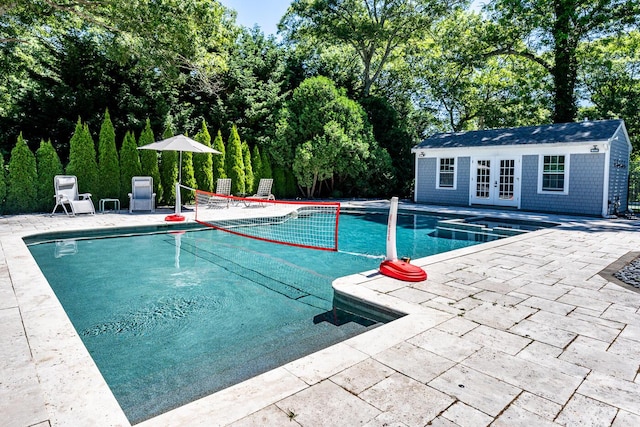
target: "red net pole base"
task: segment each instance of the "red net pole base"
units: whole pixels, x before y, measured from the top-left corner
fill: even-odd
[[[421,268],[401,260],[384,260],[380,266],[380,272],[384,275],[404,281],[415,282],[427,280],[427,273]]]
[[[165,221],[172,222],[178,222],[185,221],[185,217],[181,215],[175,214],[171,215],[169,215],[165,217]]]

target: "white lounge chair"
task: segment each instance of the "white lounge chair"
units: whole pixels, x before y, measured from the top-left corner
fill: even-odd
[[[58,206],[61,206],[66,214],[72,216],[83,213],[91,214],[95,214],[95,210],[90,193],[79,193],[78,188],[77,177],[69,175],[56,175],[54,178],[55,197],[56,203],[51,214],[54,214]],[[67,204],[70,208],[70,212],[67,208]]]
[[[215,195],[209,196],[207,203],[207,207],[214,207],[225,204],[228,208],[231,198],[231,186],[232,180],[229,178],[218,178],[216,184]]]
[[[129,199],[129,213],[136,211],[148,211],[155,212],[155,203],[156,193],[153,192],[153,178],[148,176],[133,176],[131,182],[132,188],[132,192],[128,193]]]
[[[275,200],[275,195],[271,194],[271,190],[273,183],[273,179],[268,179],[262,178],[259,182],[258,188],[256,194],[251,197],[253,198],[269,200]]]

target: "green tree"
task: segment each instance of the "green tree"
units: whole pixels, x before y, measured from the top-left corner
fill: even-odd
[[[294,198],[297,193],[297,185],[295,177],[293,171],[289,169],[285,169],[285,183],[286,181],[285,189],[285,193],[284,197],[290,198]]]
[[[182,158],[181,171],[181,184],[190,188],[197,188],[197,183],[194,173],[193,158],[194,153],[190,152],[183,152],[178,156]],[[192,190],[181,188],[181,203],[189,203],[193,202],[195,194]],[[196,153],[196,156],[204,155],[207,153]]]
[[[233,125],[230,134],[226,147],[225,166],[227,177],[232,179],[232,194],[238,194],[245,193],[245,172],[240,138],[235,125]]]
[[[273,187],[272,191],[277,198],[284,198],[286,194],[286,180],[285,171],[284,167],[280,166],[281,165],[276,165],[273,170]]]
[[[217,179],[223,178],[227,178],[225,167],[226,163],[226,151],[221,132],[219,129],[213,143],[213,148],[222,154],[215,155],[212,159],[213,163],[212,169],[213,173],[213,179],[214,183]]]
[[[120,186],[121,190],[120,199],[121,203],[128,206],[128,193],[132,192],[131,183],[132,177],[141,175],[141,166],[135,138],[134,134],[130,131],[126,131],[120,151]]]
[[[581,89],[590,102],[579,109],[579,119],[602,119],[623,118],[636,155],[640,150],[640,33],[636,30],[626,35],[600,39],[589,43],[582,44],[579,50],[580,63],[583,64],[579,77]]]
[[[315,77],[306,80],[295,90],[281,121],[278,132],[279,138],[276,152],[279,157],[278,164],[291,164],[299,185],[304,188],[306,197],[314,197],[326,180],[330,191],[334,190],[335,180],[354,179],[363,174],[369,166],[366,162],[370,154],[377,146],[372,134],[372,130],[365,113],[361,106],[340,93],[329,79],[322,77]]]
[[[37,196],[38,210],[47,212],[52,210],[55,203],[54,200],[55,191],[54,184],[54,176],[63,174],[63,167],[58,155],[50,141],[46,141],[42,140],[39,147],[36,152],[37,177]]]
[[[160,174],[163,190],[163,200],[166,205],[171,205],[175,204],[176,197],[175,184],[177,182],[179,173],[178,166],[178,153],[174,151],[162,151],[160,158]],[[174,134],[170,123],[168,123],[163,134],[163,140],[172,137]]]
[[[256,188],[260,179],[264,177],[262,174],[262,159],[259,147],[256,145],[253,147],[251,160],[252,168],[254,175],[254,181]]]
[[[195,172],[195,176],[197,184],[197,188],[201,190],[210,192],[214,191],[213,172],[213,154],[209,153],[200,153],[193,158],[193,164]],[[195,136],[195,140],[211,148],[211,138],[205,121],[203,119],[200,131]]]
[[[555,123],[573,122],[577,117],[576,86],[580,65],[578,61],[578,51],[580,43],[593,39],[620,33],[638,25],[640,17],[640,3],[636,0],[556,0],[552,2],[545,0],[495,0],[486,6],[495,22],[493,30],[487,33],[489,45],[484,55],[509,55],[523,57],[545,68],[553,80],[554,108],[553,119]]]
[[[221,95],[221,99],[224,104],[224,114],[228,122],[235,123],[243,140],[253,146],[257,144],[263,146],[272,142],[278,112],[283,105],[286,93],[283,87],[286,80],[285,75],[284,59],[285,49],[279,46],[274,36],[267,37],[257,28],[243,29],[233,46],[228,62],[228,68],[222,76],[223,84],[226,89]]]
[[[154,184],[154,190],[157,200],[162,200],[163,192],[158,163],[158,155],[157,151],[151,150],[139,150],[141,165],[141,172],[143,176],[151,176]],[[138,147],[144,146],[154,142],[155,138],[151,127],[149,119],[146,119],[145,128],[141,133],[138,140]]]
[[[85,123],[84,126],[79,118],[78,120],[75,131],[71,138],[70,143],[69,162],[66,167],[66,174],[77,176],[78,186],[82,193],[89,193],[93,195],[98,194],[98,169],[94,142],[90,134],[88,126]]]
[[[288,29],[287,37],[292,43],[307,39],[319,44],[328,43],[339,45],[348,45],[352,50],[352,56],[361,62],[361,75],[360,94],[365,97],[369,95],[372,87],[379,79],[387,66],[393,61],[404,46],[409,46],[415,41],[421,39],[430,27],[454,7],[465,2],[456,0],[445,1],[437,0],[397,0],[380,2],[368,0],[294,0],[280,24],[280,29]]]
[[[254,176],[253,169],[251,161],[251,153],[248,145],[246,141],[242,143],[242,147],[243,161],[245,173],[245,192],[248,194],[254,194]]]
[[[14,214],[19,213],[27,213],[35,211],[37,204],[37,173],[36,160],[34,155],[20,133],[15,148],[12,149],[9,164],[9,171],[7,179],[7,192],[5,206],[6,212]]]
[[[261,163],[260,175],[261,179],[264,178],[273,178],[273,175],[271,162],[270,157],[267,152],[267,150],[263,150],[261,155],[261,159],[260,163]]]
[[[403,74],[410,75],[413,82],[414,99],[424,110],[432,111],[440,128],[433,131],[461,131],[488,128],[524,126],[545,123],[551,121],[552,100],[550,94],[551,88],[546,77],[547,71],[540,65],[518,56],[490,56],[478,55],[484,48],[483,41],[474,35],[489,32],[493,24],[484,21],[479,14],[459,11],[441,22],[429,35],[415,45],[404,66]],[[397,166],[400,159],[411,161],[410,146],[391,143],[400,136],[399,132],[405,133],[406,129],[389,121],[393,116],[383,102],[363,100],[363,104],[369,113],[378,140],[392,155]],[[393,127],[381,133],[381,124],[386,122]],[[413,165],[404,164],[402,170],[413,169]],[[403,180],[411,180],[405,173]]]
[[[99,134],[98,151],[99,191],[95,199],[110,198],[119,198],[121,193],[120,190],[120,169],[118,155],[115,140],[115,131],[108,110],[106,110]]]
[[[0,152],[0,214],[4,212],[5,205],[6,189],[7,191],[6,184],[4,158]]]

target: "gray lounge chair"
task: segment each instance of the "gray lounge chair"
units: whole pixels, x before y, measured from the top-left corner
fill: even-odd
[[[275,196],[271,193],[271,189],[273,184],[273,179],[268,179],[262,178],[264,179],[260,179],[257,191],[252,197],[253,198],[269,200],[275,200]]]
[[[211,208],[220,206],[225,204],[228,209],[231,198],[231,186],[232,180],[229,178],[218,178],[216,184],[215,194],[210,196],[207,201],[207,207]]]
[[[56,203],[51,214],[52,217],[59,205],[62,207],[65,213],[69,216],[73,216],[84,213],[91,214],[95,214],[95,208],[90,193],[78,193],[78,186],[77,177],[70,175],[56,175],[54,178],[55,197]],[[67,210],[67,205],[71,209]]]
[[[132,192],[128,194],[129,198],[129,213],[136,211],[148,211],[155,212],[155,203],[156,193],[153,192],[153,178],[148,176],[134,176],[132,179]]]

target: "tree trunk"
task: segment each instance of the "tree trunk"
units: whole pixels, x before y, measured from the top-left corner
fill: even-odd
[[[556,18],[553,35],[555,42],[554,56],[555,62],[552,71],[555,86],[554,109],[554,123],[564,123],[573,122],[577,115],[577,109],[575,97],[575,88],[577,77],[576,40],[575,32],[572,26],[572,22],[571,18],[575,11],[575,6],[573,2],[564,0],[554,0]]]

